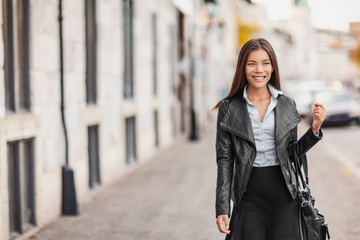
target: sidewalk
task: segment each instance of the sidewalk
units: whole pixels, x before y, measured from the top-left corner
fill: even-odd
[[[90,240],[94,239],[119,240],[189,240],[207,240],[224,239],[225,235],[218,233],[215,221],[215,189],[216,177],[215,144],[215,132],[211,132],[201,136],[201,140],[197,142],[179,142],[113,185],[105,188],[89,203],[80,207],[80,215],[76,217],[62,217],[38,234],[34,239],[45,240]],[[317,200],[316,205],[325,216],[330,229],[331,239],[338,240],[360,240],[360,178],[343,174],[343,166],[325,151],[321,142],[308,153],[312,191]]]
[[[215,133],[209,133],[202,136],[200,141],[194,142],[181,142],[176,144],[140,167],[118,182],[101,191],[91,202],[81,207],[79,217],[62,217],[38,234],[35,239],[44,240],[86,240],[113,240],[142,240],[201,239],[206,240],[221,239],[225,236],[218,232],[215,222],[215,187],[216,179],[215,140]]]
[[[331,240],[360,240],[360,178],[350,169],[340,163],[327,149],[331,148],[336,152],[336,145],[329,146],[325,139],[325,143],[320,142],[308,154],[310,176],[309,176],[312,193],[316,199],[315,205],[325,217],[329,227]]]

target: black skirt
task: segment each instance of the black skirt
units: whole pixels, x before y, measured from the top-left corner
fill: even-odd
[[[292,199],[287,188],[280,166],[260,167],[253,167],[250,176],[246,190],[239,206],[234,205],[230,220],[230,228],[231,233],[226,236],[225,240],[296,240],[300,239],[298,220],[298,210],[297,199]]]

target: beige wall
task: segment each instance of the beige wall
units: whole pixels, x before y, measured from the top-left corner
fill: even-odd
[[[97,66],[98,104],[94,106],[86,106],[85,79],[85,26],[84,1],[65,0],[63,4],[64,55],[65,107],[69,138],[69,161],[74,170],[78,202],[83,203],[89,200],[97,191],[88,189],[87,125],[99,124],[100,144],[100,165],[102,186],[107,185],[120,178],[133,167],[125,165],[125,117],[136,115],[137,147],[138,165],[146,161],[161,149],[166,148],[174,143],[170,110],[173,105],[178,112],[179,104],[170,87],[170,67],[168,57],[171,45],[170,26],[176,27],[176,10],[171,1],[158,0],[154,1],[138,0],[134,2],[134,72],[135,100],[123,101],[123,51],[122,6],[119,0],[97,1]],[[36,217],[38,228],[61,216],[61,167],[65,161],[65,150],[60,111],[60,84],[58,6],[58,1],[37,0],[31,1],[30,64],[31,94],[31,113],[9,115],[5,113],[4,80],[4,40],[0,37],[0,192],[0,239],[8,239],[7,142],[35,136],[35,180]],[[158,17],[158,96],[153,98],[152,89],[152,34],[151,13],[156,13]],[[159,119],[159,134],[160,146],[158,150],[155,145],[153,109],[158,109]],[[3,19],[1,10],[0,23]]]
[[[98,103],[90,106],[86,104],[85,79],[85,22],[84,1],[64,0],[63,5],[65,109],[69,140],[69,165],[74,169],[78,203],[82,204],[90,200],[102,186],[111,184],[139,165],[145,162],[180,139],[189,138],[190,120],[190,105],[189,76],[186,80],[184,95],[185,132],[180,133],[180,102],[171,90],[171,58],[175,58],[174,75],[174,82],[179,84],[179,72],[181,68],[178,57],[178,14],[172,0],[134,0],[134,100],[123,100],[123,44],[122,1],[115,0],[97,1],[97,65]],[[7,142],[31,137],[35,137],[35,191],[37,227],[32,232],[36,231],[61,215],[61,168],[65,161],[65,148],[60,109],[60,83],[58,1],[37,0],[31,1],[30,12],[30,49],[31,113],[25,113],[8,115],[5,110],[4,83],[4,38],[0,39],[0,240],[8,238],[8,233]],[[193,54],[197,62],[194,80],[195,107],[199,134],[213,126],[217,112],[209,111],[220,99],[220,89],[229,87],[234,73],[237,55],[237,26],[234,22],[238,5],[236,0],[229,1],[229,5],[218,3],[217,18],[225,22],[225,26],[222,31],[215,25],[205,32],[198,14],[202,10],[206,10],[201,0],[194,1],[193,12],[186,13],[184,22],[186,57],[189,57],[189,39],[194,43]],[[88,144],[87,127],[94,124],[99,124],[100,172],[102,185],[94,190],[88,188]],[[129,166],[125,162],[125,117],[136,116],[136,133],[137,163]],[[152,34],[152,14],[157,14],[158,52],[158,95],[153,97]],[[158,110],[159,128],[159,147],[155,147],[154,110]],[[176,136],[173,135],[172,107],[175,111]],[[207,48],[207,59],[202,58],[203,47]],[[0,24],[3,19],[0,12]]]

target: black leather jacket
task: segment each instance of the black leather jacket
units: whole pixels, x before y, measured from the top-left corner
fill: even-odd
[[[256,150],[254,137],[251,122],[245,101],[241,93],[227,99],[221,101],[218,111],[216,139],[217,182],[216,191],[216,216],[227,213],[230,217],[230,198],[236,206],[239,204],[246,189],[252,166],[256,156]],[[289,192],[294,199],[297,194],[296,181],[291,166],[288,150],[289,142],[297,140],[297,126],[301,119],[296,109],[295,101],[286,95],[279,95],[277,99],[277,104],[275,108],[275,140],[276,150],[284,178]],[[302,156],[322,138],[322,131],[317,138],[310,128],[295,145],[298,156]]]

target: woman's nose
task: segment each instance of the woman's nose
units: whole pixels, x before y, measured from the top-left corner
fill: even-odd
[[[262,68],[261,64],[257,64],[259,65],[256,65],[256,70],[255,68],[256,72],[262,72],[263,70],[263,66]]]

